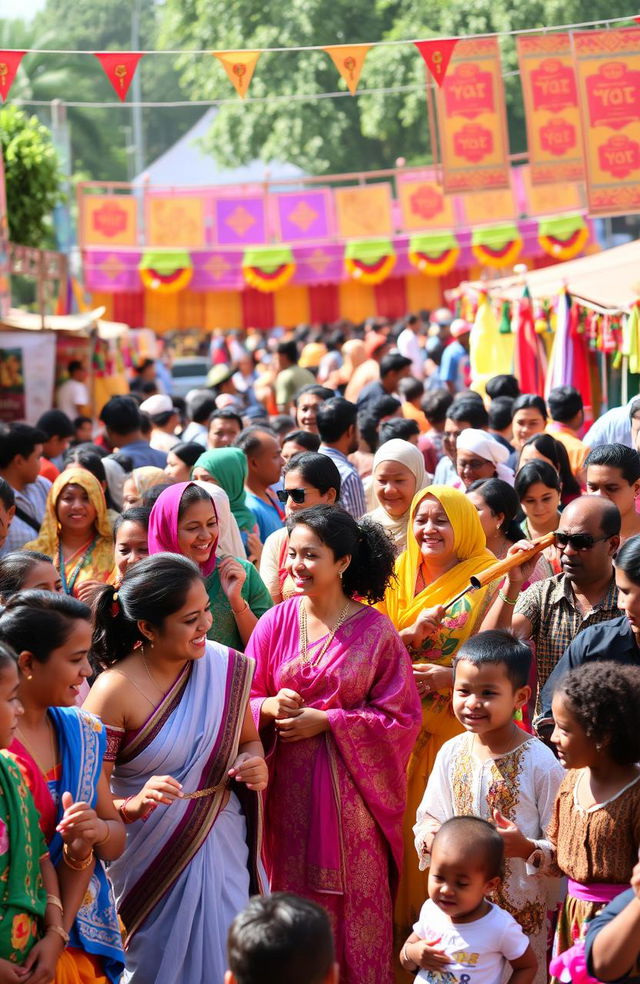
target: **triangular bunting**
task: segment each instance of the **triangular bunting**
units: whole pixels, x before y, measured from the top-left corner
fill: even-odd
[[[121,101],[125,100],[139,61],[143,53],[133,52],[108,52],[106,53],[95,53],[96,58],[100,61],[104,71]]]
[[[429,40],[414,42],[421,54],[436,84],[440,87],[445,77],[453,51],[457,43],[457,39],[434,39]]]
[[[346,45],[330,46],[323,49],[330,57],[347,85],[352,95],[356,92],[364,62],[372,45],[362,45]]]
[[[263,51],[237,51],[211,52],[220,61],[229,79],[241,98],[245,98],[258,60]]]
[[[0,97],[4,103],[15,77],[18,68],[25,53],[24,51],[0,51]]]

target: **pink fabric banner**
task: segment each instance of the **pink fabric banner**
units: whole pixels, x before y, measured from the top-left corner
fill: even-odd
[[[138,251],[112,250],[100,250],[88,249],[83,252],[83,263],[86,289],[99,292],[110,292],[117,293],[141,290],[141,283],[138,270],[139,263],[142,254]]]
[[[331,194],[327,188],[318,190],[278,194],[277,205],[280,230],[280,237],[283,242],[295,242],[328,239],[332,232],[331,211]]]
[[[265,202],[263,196],[219,198],[215,203],[215,238],[220,245],[256,245],[266,243],[266,229]]]
[[[216,250],[214,251],[200,251],[192,254],[194,269],[190,289],[197,291],[243,290],[246,286],[242,271],[243,251]]]

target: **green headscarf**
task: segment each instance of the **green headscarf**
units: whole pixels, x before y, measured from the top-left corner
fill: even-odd
[[[214,478],[216,482],[228,495],[231,511],[236,520],[241,531],[253,531],[256,525],[256,517],[247,504],[244,487],[248,471],[246,456],[239,448],[228,447],[213,449],[202,454],[194,464],[192,472],[197,468],[203,468]]]

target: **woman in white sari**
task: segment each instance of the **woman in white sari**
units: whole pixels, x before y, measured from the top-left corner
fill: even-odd
[[[247,705],[254,667],[252,659],[206,639],[211,622],[208,597],[197,568],[189,560],[172,554],[155,554],[128,570],[117,592],[107,586],[97,601],[93,654],[102,666],[111,667],[99,676],[85,704],[106,723],[109,742],[105,763],[116,805],[127,826],[127,845],[120,863],[112,865],[109,872],[124,925],[127,968],[123,980],[135,984],[174,984],[176,980],[222,983],[226,967],[225,942],[231,920],[262,885],[258,869],[258,791],[266,786],[267,771],[262,748]]]

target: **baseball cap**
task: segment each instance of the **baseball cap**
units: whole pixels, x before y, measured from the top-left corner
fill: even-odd
[[[451,322],[450,329],[450,333],[453,338],[457,339],[471,331],[471,325],[465,319],[457,318]]]
[[[231,379],[235,373],[235,369],[225,364],[220,364],[213,367],[209,372],[207,376],[207,387],[215,388],[225,383]]]
[[[165,413],[172,412],[174,409],[173,403],[170,396],[166,394],[154,394],[142,402],[139,409],[153,417]]]

